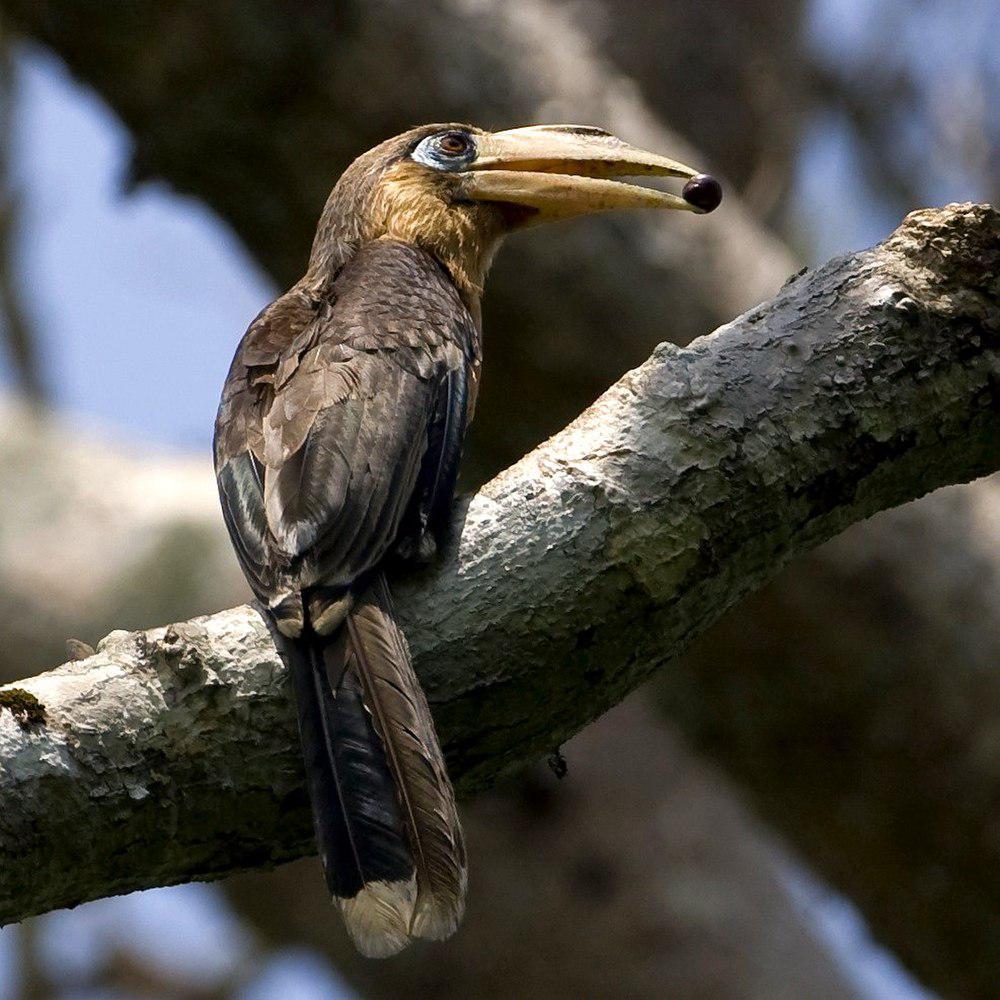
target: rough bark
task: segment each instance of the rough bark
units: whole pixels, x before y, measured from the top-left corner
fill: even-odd
[[[462,816],[474,868],[474,890],[461,935],[445,948],[419,949],[392,963],[361,962],[331,912],[316,858],[224,881],[226,894],[269,948],[315,946],[365,997],[433,994],[440,998],[495,994],[505,996],[511,969],[517,969],[521,996],[553,996],[552,980],[572,975],[574,995],[593,995],[598,983],[617,982],[630,996],[660,996],[669,981],[673,998],[704,998],[707,981],[714,997],[772,1000],[783,995],[845,998],[851,994],[829,956],[814,941],[775,873],[781,849],[737,801],[737,792],[685,750],[648,705],[647,688],[623,711],[610,713],[564,747],[570,774],[559,784],[542,764],[521,779],[463,802]],[[93,642],[115,621],[182,620],[194,608],[235,601],[244,587],[219,515],[209,462],[167,452],[142,455],[57,414],[42,421],[36,408],[0,401],[0,599],[0,683],[31,675],[61,656],[66,635]],[[20,965],[40,972],[31,958],[28,934]],[[107,974],[133,968],[124,952]],[[41,497],[46,497],[44,529],[36,514]],[[650,856],[657,858],[654,879],[645,866]],[[606,941],[599,963],[590,959]],[[35,994],[50,996],[42,982]]]
[[[455,777],[463,791],[482,787],[519,762],[553,748],[676,655],[730,606],[776,573],[789,560],[864,517],[949,483],[966,481],[1000,467],[1000,213],[969,205],[913,213],[885,244],[794,278],[776,298],[683,350],[664,345],[565,430],[495,480],[455,513],[460,536],[439,567],[399,587],[399,602]],[[305,852],[311,839],[282,667],[257,613],[241,608],[149,633],[112,633],[95,656],[23,683],[45,708],[46,722],[26,727],[5,711],[0,723],[1,854],[18,860],[0,870],[0,917],[7,920],[106,894],[272,864]]]

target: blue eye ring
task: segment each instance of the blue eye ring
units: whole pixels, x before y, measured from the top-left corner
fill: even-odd
[[[475,158],[477,152],[474,140],[468,133],[458,130],[450,130],[428,136],[419,142],[411,154],[411,159],[437,170],[460,170]]]

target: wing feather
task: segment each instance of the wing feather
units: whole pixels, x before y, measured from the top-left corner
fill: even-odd
[[[414,672],[405,637],[396,622],[387,585],[381,574],[356,604],[346,620],[350,637],[347,670],[358,674],[374,726],[385,750],[386,761],[393,776],[404,819],[410,833],[410,845],[417,872],[417,895],[410,932],[413,936],[440,940],[452,935],[463,915],[467,879],[466,854],[454,796],[427,701]]]
[[[347,587],[386,556],[416,509],[422,531],[433,507],[449,503],[468,414],[468,390],[478,371],[478,333],[470,316],[436,263],[418,249],[396,244],[363,250],[342,270],[323,304],[293,290],[262,313],[249,330],[233,363],[217,422],[216,463],[226,517],[240,560],[259,596],[275,599],[309,586]]]

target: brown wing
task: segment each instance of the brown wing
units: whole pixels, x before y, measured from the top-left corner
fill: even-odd
[[[264,511],[263,418],[274,401],[274,382],[281,363],[298,356],[293,347],[307,341],[318,318],[320,306],[298,289],[292,289],[263,310],[250,326],[238,347],[224,386],[215,425],[214,448],[215,466],[224,518],[239,560],[250,585],[259,599],[269,602],[273,595],[284,588],[282,581],[288,569],[274,550]]]
[[[440,266],[420,249],[380,240],[360,250],[339,275],[328,298],[317,308],[304,296],[279,299],[250,329],[237,355],[224,392],[216,430],[216,467],[226,520],[245,571],[258,596],[270,603],[310,585],[346,587],[382,560],[397,539],[404,518],[414,502],[429,510],[450,496],[467,417],[466,399],[478,370],[478,334],[472,320]]]

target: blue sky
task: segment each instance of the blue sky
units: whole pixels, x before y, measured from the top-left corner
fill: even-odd
[[[16,118],[13,174],[25,201],[19,252],[24,301],[41,342],[46,376],[55,402],[125,427],[133,435],[188,447],[207,448],[220,388],[238,339],[254,315],[274,294],[268,281],[225,224],[198,201],[173,194],[162,185],[145,185],[127,196],[121,186],[130,148],[129,136],[112,112],[93,94],[75,85],[61,63],[47,53],[31,48],[17,61],[20,96]]]

